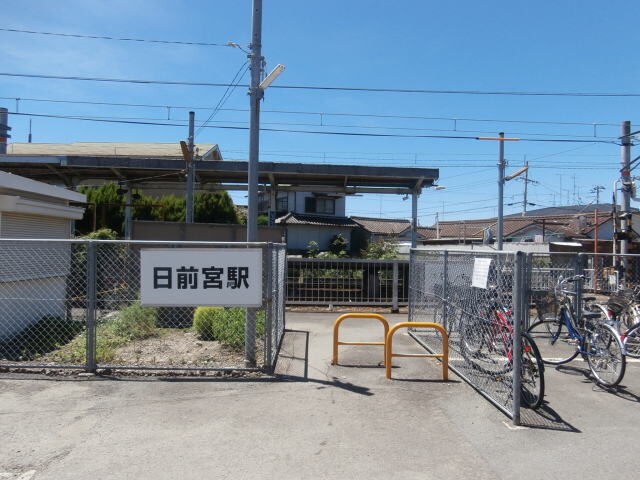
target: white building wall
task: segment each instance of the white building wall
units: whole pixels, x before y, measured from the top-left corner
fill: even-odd
[[[309,242],[313,241],[317,242],[321,251],[326,251],[334,237],[340,233],[348,241],[350,246],[351,240],[351,228],[328,227],[304,225],[287,225],[287,248],[290,250],[306,250],[308,246]]]
[[[66,312],[65,305],[66,283],[64,278],[42,278],[25,281],[9,282],[0,282],[0,342],[17,334],[46,316],[65,318]]]

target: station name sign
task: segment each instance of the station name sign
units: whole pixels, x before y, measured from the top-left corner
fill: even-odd
[[[262,306],[262,249],[221,248],[217,249],[151,248],[141,250],[141,304],[152,306],[233,306],[256,307]]]

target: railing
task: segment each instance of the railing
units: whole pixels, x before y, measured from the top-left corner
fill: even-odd
[[[287,261],[287,305],[347,305],[351,306],[366,305],[389,306],[394,310],[408,304],[409,261],[405,260],[324,259],[310,259],[290,257]]]

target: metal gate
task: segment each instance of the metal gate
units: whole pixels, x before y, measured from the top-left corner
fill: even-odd
[[[449,335],[449,366],[479,392],[519,424],[520,396],[513,393],[520,391],[520,376],[512,373],[520,371],[520,342],[514,342],[509,338],[510,345],[506,345],[513,357],[513,366],[507,366],[504,349],[483,350],[482,355],[474,354],[468,345],[469,338],[482,335],[485,340],[490,333],[492,317],[490,313],[494,302],[511,311],[513,320],[513,336],[518,339],[525,319],[524,254],[499,252],[489,253],[411,250],[410,273],[409,321],[414,322],[435,322],[443,325]],[[413,329],[412,336],[429,351],[440,353],[442,342],[440,334],[435,330],[425,330]]]

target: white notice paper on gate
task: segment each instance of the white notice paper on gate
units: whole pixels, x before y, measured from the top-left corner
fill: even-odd
[[[216,249],[150,248],[141,250],[141,262],[140,266],[141,304],[156,306],[233,306],[256,307],[262,306],[262,249],[220,248]]]
[[[486,289],[488,284],[488,278],[492,260],[491,258],[474,258],[474,265],[472,277],[472,286],[479,288]]]

